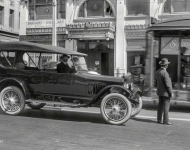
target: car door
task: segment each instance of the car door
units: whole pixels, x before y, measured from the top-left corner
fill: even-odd
[[[42,93],[46,94],[59,95],[71,95],[72,93],[73,76],[72,74],[66,73],[57,73],[56,70],[47,70],[43,72],[42,85],[43,89],[42,87]]]

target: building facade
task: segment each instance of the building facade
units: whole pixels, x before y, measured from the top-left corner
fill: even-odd
[[[16,0],[0,0],[0,41],[3,42],[13,41],[17,41],[19,40],[19,36],[20,20],[20,3]]]
[[[103,75],[109,75],[120,76],[129,72],[137,66],[143,66],[145,54],[146,36],[146,28],[150,26],[152,22],[152,18],[156,18],[158,20],[162,20],[174,17],[184,16],[190,14],[190,0],[177,0],[179,1],[171,0],[57,0],[57,21],[56,25],[57,27],[57,45],[73,51],[77,51],[88,54],[88,57],[86,58],[89,69],[94,70]],[[52,21],[53,13],[52,6],[53,0],[26,0],[21,2],[20,40],[48,44],[52,44]],[[143,68],[140,73],[143,75]]]

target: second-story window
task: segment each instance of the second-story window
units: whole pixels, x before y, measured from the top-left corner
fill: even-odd
[[[110,5],[106,0],[87,0],[89,1],[85,1],[80,7],[80,8],[79,12],[78,17],[88,18],[95,17],[112,17],[114,16],[113,13],[112,7]]]
[[[14,10],[10,10],[9,19],[9,27],[13,28],[14,26]]]
[[[0,25],[3,25],[4,23],[4,7],[0,6]]]
[[[35,20],[52,19],[53,17],[53,7],[52,2],[54,1],[50,0],[29,0],[29,20]],[[57,0],[57,18],[60,19],[65,19],[65,1],[67,0]]]
[[[190,12],[190,0],[167,0],[164,6],[164,10],[163,13],[168,13],[173,14],[171,13],[186,12]]]
[[[140,15],[149,15],[150,7],[150,0],[127,0],[127,15],[139,16]]]

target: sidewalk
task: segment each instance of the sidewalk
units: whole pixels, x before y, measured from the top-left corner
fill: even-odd
[[[185,110],[190,111],[190,101],[185,101],[175,100],[171,100],[170,104],[171,108],[172,109]],[[150,99],[146,98],[147,97],[142,97],[143,103],[143,108],[157,108],[158,103],[158,99],[152,99],[154,100]]]

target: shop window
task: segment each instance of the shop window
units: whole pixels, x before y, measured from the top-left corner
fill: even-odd
[[[13,28],[14,26],[14,10],[10,10],[9,19],[9,27]]]
[[[79,12],[78,17],[90,18],[91,17],[113,17],[113,12],[112,8],[108,2],[105,1],[107,0],[87,0],[89,1],[85,1],[81,6]]]
[[[65,48],[65,40],[61,40],[63,41],[58,41],[58,46],[64,48]]]
[[[0,25],[3,25],[4,23],[4,7],[1,7],[0,5]]]
[[[54,1],[50,0],[29,0],[29,19],[31,20],[35,20],[52,19],[53,17],[53,9],[52,2]],[[57,0],[57,18],[60,19],[65,19],[65,13],[66,11],[65,6],[66,8],[65,4],[66,0]]]
[[[128,0],[127,3],[127,8],[128,14],[126,15],[133,15],[137,16],[138,15],[149,15],[149,11],[150,11],[149,9],[150,5],[150,1],[148,0]]]
[[[182,12],[189,12],[190,10],[190,1],[188,0],[176,0],[178,1],[171,0],[167,0],[164,7],[164,11],[162,12],[166,13],[170,13],[173,14],[171,13]]]

